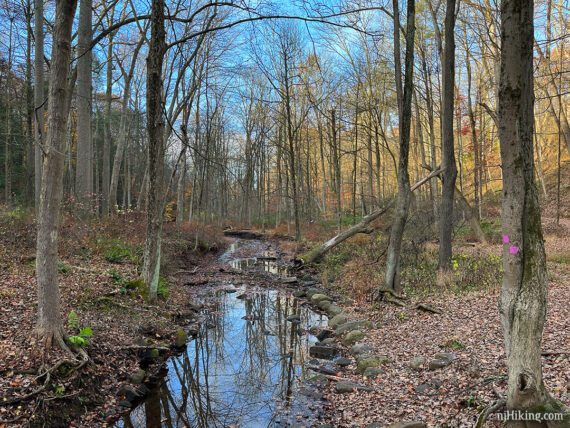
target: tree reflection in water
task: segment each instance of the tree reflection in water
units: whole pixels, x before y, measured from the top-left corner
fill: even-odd
[[[231,425],[250,428],[271,426],[277,411],[291,405],[296,380],[304,375],[303,365],[309,354],[307,349],[317,339],[306,332],[310,326],[321,326],[326,324],[326,318],[300,305],[298,300],[273,290],[264,290],[239,300],[236,294],[221,293],[215,307],[207,314],[208,318],[196,339],[188,343],[186,352],[169,360],[168,365],[169,371],[164,383],[150,394],[144,404],[136,408],[117,425],[123,427],[226,427]],[[286,318],[294,314],[301,314],[301,324],[289,323]]]

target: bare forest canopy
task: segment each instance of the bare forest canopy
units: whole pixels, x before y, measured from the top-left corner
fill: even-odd
[[[163,98],[166,150],[165,179],[169,181],[168,202],[177,208],[172,216],[222,221],[229,218],[249,224],[277,225],[283,221],[294,222],[295,210],[301,221],[328,220],[341,223],[348,217],[361,217],[384,205],[396,193],[399,134],[393,56],[392,5],[387,2],[255,2],[192,2],[167,2],[165,11],[166,44]],[[89,193],[91,205],[101,213],[143,208],[146,167],[146,86],[145,63],[148,53],[150,8],[146,2],[93,2],[91,35],[82,38],[80,13],[73,24],[71,71],[80,71],[84,45],[93,50],[84,108],[78,76],[71,100],[70,120],[65,139],[65,199]],[[482,201],[496,199],[501,186],[501,167],[496,119],[500,52],[499,11],[495,1],[462,2],[459,7],[455,29],[456,63],[453,126],[458,187],[480,216]],[[54,1],[44,3],[45,52],[39,63],[34,63],[36,16],[33,1],[3,0],[1,7],[0,95],[2,141],[0,183],[5,201],[31,202],[34,194],[34,121],[45,112],[55,8]],[[534,60],[535,90],[535,156],[541,196],[555,198],[556,186],[549,186],[548,174],[556,174],[559,156],[563,165],[569,159],[570,129],[567,115],[569,86],[568,5],[563,2],[543,1],[536,3]],[[417,2],[414,81],[409,172],[414,183],[441,162],[443,23],[445,5],[440,1]],[[433,182],[416,192],[420,201],[430,202],[435,216],[440,183]],[[34,99],[33,87],[38,65],[44,70],[45,90]],[[90,114],[89,135],[84,135],[82,107]],[[559,136],[563,148],[558,154]]]

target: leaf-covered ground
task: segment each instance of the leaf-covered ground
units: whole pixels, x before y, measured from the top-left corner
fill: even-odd
[[[35,231],[32,222],[2,214],[0,224],[0,376],[0,427],[31,426],[65,427],[72,426],[95,427],[103,426],[126,409],[118,404],[122,398],[117,394],[121,385],[129,382],[129,377],[138,370],[142,350],[130,348],[143,345],[168,346],[174,342],[177,329],[192,322],[197,310],[191,299],[192,289],[178,283],[178,269],[192,269],[216,258],[211,251],[224,244],[217,231],[201,228],[197,238],[195,229],[177,230],[173,224],[166,225],[164,245],[164,271],[169,283],[168,292],[156,305],[147,305],[140,289],[128,290],[130,280],[136,280],[140,266],[140,251],[144,234],[144,219],[140,216],[127,217],[111,222],[86,222],[67,217],[61,233],[60,266],[61,314],[65,324],[71,311],[76,312],[79,325],[93,328],[93,335],[87,348],[89,362],[79,370],[71,373],[54,373],[43,390],[44,378],[36,378],[44,363],[46,368],[69,357],[59,350],[51,351],[43,361],[36,345],[34,330],[37,304],[34,262],[35,252],[34,245]],[[160,365],[158,360],[148,371],[157,371]],[[20,400],[10,406],[1,402]],[[73,328],[67,326],[68,334],[74,334]]]
[[[382,366],[383,373],[373,380],[354,373],[354,365],[340,373],[341,377],[350,379],[373,388],[374,392],[355,392],[348,394],[339,394],[334,391],[334,381],[329,384],[326,395],[328,402],[326,421],[336,427],[362,427],[374,423],[384,426],[399,421],[422,421],[430,427],[473,427],[479,414],[485,407],[504,396],[506,388],[506,362],[497,304],[500,280],[498,275],[495,286],[483,290],[457,293],[442,292],[438,294],[436,286],[428,295],[414,298],[404,309],[391,305],[371,305],[360,302],[347,308],[351,318],[373,320],[376,325],[362,342],[372,346],[373,354],[389,356],[390,362]],[[548,314],[543,339],[543,366],[545,383],[550,393],[568,406],[570,401],[570,279],[568,222],[557,228],[549,220],[546,225],[549,274]],[[436,370],[429,370],[426,363],[418,370],[411,368],[410,363],[414,357],[425,357],[428,362],[437,352],[452,352],[458,357],[450,366]],[[502,247],[496,245],[459,248],[458,252],[480,252],[499,255]],[[442,314],[427,313],[414,309],[417,302],[426,302],[442,310]],[[500,426],[495,415],[490,417],[486,426]]]

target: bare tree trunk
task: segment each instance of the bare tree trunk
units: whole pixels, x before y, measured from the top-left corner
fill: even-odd
[[[109,200],[110,213],[116,214],[118,205],[117,193],[120,171],[127,142],[128,136],[128,127],[129,105],[131,90],[131,84],[135,69],[137,58],[144,41],[144,36],[141,34],[141,38],[134,51],[130,68],[124,78],[124,90],[122,102],[119,130],[117,145],[113,162],[112,172],[110,181]]]
[[[75,187],[78,198],[91,206],[93,190],[93,176],[91,116],[92,80],[91,66],[92,62],[92,55],[90,47],[92,36],[92,0],[81,0],[80,4],[78,38],[78,47],[79,57],[77,67],[77,148]]]
[[[27,203],[31,206],[34,200],[34,139],[33,118],[34,106],[32,80],[32,42],[33,38],[32,17],[32,0],[26,0],[25,6],[26,24],[27,31],[26,38],[26,127],[26,197]]]
[[[439,227],[440,225],[439,259],[439,272],[448,272],[451,268],[452,246],[453,217],[454,195],[457,170],[455,157],[453,127],[455,76],[455,37],[454,33],[455,23],[455,0],[447,0],[445,23],[445,47],[443,53],[443,74],[442,125],[442,166],[443,170],[442,179],[443,183]]]
[[[413,69],[415,22],[415,0],[408,0],[407,7],[405,71],[404,85],[402,94],[402,84],[399,35],[400,30],[398,2],[393,0],[394,13],[394,38],[395,70],[398,101],[400,136],[400,148],[398,170],[398,192],[395,215],[392,226],[387,254],[385,281],[385,289],[396,292],[400,290],[399,277],[400,253],[402,240],[410,203],[411,195],[408,171],[408,163],[411,121],[411,106],[413,87]]]
[[[44,36],[43,26],[44,14],[43,0],[34,0],[34,37],[35,41],[34,62],[34,76],[35,80],[34,93],[34,118],[34,134],[35,143],[34,156],[34,189],[36,213],[39,213],[42,172],[43,154],[42,148],[43,144],[44,118]]]
[[[10,16],[9,32],[8,55],[6,78],[6,88],[5,92],[6,96],[6,111],[5,109],[6,118],[4,162],[4,170],[5,174],[4,179],[5,200],[6,204],[10,204],[12,197],[12,190],[11,186],[12,182],[11,173],[11,148],[13,139],[12,136],[12,99],[10,94],[12,71],[12,35],[13,31],[14,17]]]
[[[547,280],[545,255],[540,208],[534,174],[533,144],[534,110],[533,71],[533,45],[534,33],[532,0],[503,0],[501,7],[501,61],[499,95],[499,134],[503,172],[502,228],[503,232],[503,265],[504,271],[500,301],[500,311],[507,355],[508,379],[507,407],[511,409],[535,411],[547,404],[552,404],[553,400],[547,392],[543,380],[541,362],[541,340],[546,316]],[[513,421],[511,427],[547,426],[535,422]]]
[[[105,216],[109,215],[110,209],[110,203],[116,204],[116,201],[110,202],[110,184],[111,178],[110,163],[112,139],[111,127],[112,115],[112,95],[113,73],[113,34],[111,33],[109,37],[109,41],[107,49],[106,89],[106,98],[104,128],[103,148],[102,153],[102,215]]]
[[[65,136],[69,110],[70,89],[67,83],[70,62],[71,42],[71,33],[77,0],[57,0],[56,6],[49,86],[48,109],[48,126],[45,148],[46,152],[43,169],[38,222],[36,268],[38,295],[38,313],[37,332],[46,348],[51,347],[53,341],[65,348],[65,334],[61,319],[59,290],[57,276],[58,238],[58,230],[60,218],[60,205],[63,195],[63,185]]]
[[[146,239],[144,253],[144,260],[142,276],[149,290],[148,297],[151,302],[156,301],[160,269],[162,221],[163,217],[164,163],[165,152],[164,129],[164,116],[162,110],[162,99],[163,79],[162,74],[163,62],[166,51],[166,39],[164,18],[164,0],[153,0],[151,14],[151,36],[147,61],[147,97],[148,171],[147,212]]]

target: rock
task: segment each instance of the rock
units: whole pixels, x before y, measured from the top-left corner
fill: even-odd
[[[407,422],[402,421],[395,424],[390,425],[388,428],[427,428],[427,425],[424,423],[419,421]]]
[[[302,289],[298,290],[295,290],[292,294],[293,296],[297,298],[301,298],[306,296],[306,290]]]
[[[320,293],[316,293],[311,296],[311,303],[318,305],[319,302],[326,300],[331,300],[327,295]]]
[[[320,344],[325,345],[331,345],[335,343],[335,339],[333,338],[328,338],[321,341],[320,340]]]
[[[130,379],[132,383],[137,384],[141,384],[143,383],[146,376],[146,371],[142,369],[140,369],[135,372],[136,373],[131,374]]]
[[[186,344],[188,340],[188,336],[186,332],[181,328],[180,328],[176,330],[175,345],[178,348],[183,348]]]
[[[373,379],[384,373],[384,370],[380,369],[382,368],[373,367],[369,367],[364,371],[363,376],[368,378]]]
[[[429,370],[435,370],[443,368],[448,366],[456,359],[456,355],[452,353],[437,353],[434,357],[434,359],[430,361],[428,366]]]
[[[286,318],[286,321],[293,322],[295,322],[300,323],[301,319],[299,314],[293,314]]]
[[[347,321],[347,317],[343,313],[339,313],[341,314],[336,315],[331,319],[329,320],[328,325],[330,327],[334,329],[336,329],[341,325],[346,323]]]
[[[137,402],[137,401],[142,399],[149,391],[147,387],[143,385],[134,386],[132,385],[123,385],[119,390],[118,395],[125,398],[123,399],[131,403]]]
[[[333,362],[341,367],[345,367],[350,365],[351,363],[352,365],[352,360],[349,359],[344,357],[338,357],[334,359]]]
[[[354,355],[363,355],[372,352],[372,348],[369,345],[365,344],[356,344],[352,346],[351,351]]]
[[[381,365],[386,364],[391,361],[388,357],[384,356],[369,356],[371,357],[366,357],[358,359],[356,373],[363,374],[367,368],[375,368]]]
[[[297,283],[298,282],[298,278],[296,277],[285,277],[281,279],[282,283],[287,284]]]
[[[413,369],[415,370],[419,370],[425,363],[426,362],[426,358],[422,356],[416,356],[409,362],[409,366]]]
[[[316,281],[312,280],[306,280],[301,283],[301,284],[306,287],[310,287],[316,285],[317,283]]]
[[[434,355],[434,359],[437,359],[450,362],[450,363],[456,359],[457,358],[456,354],[452,353],[448,353],[442,352],[443,353],[438,353]]]
[[[345,339],[344,337],[343,342],[346,346],[350,346],[357,342],[365,337],[365,335],[362,331],[358,330],[353,330],[346,334]]]
[[[320,373],[316,373],[316,374],[307,379],[307,382],[314,385],[323,387],[328,384],[328,379],[326,375]]]
[[[337,327],[336,332],[337,330],[337,334],[343,334],[350,331],[355,330],[361,330],[365,329],[370,328],[372,327],[372,323],[370,321],[366,320],[361,320],[359,321],[353,321],[347,322]]]
[[[416,392],[421,394],[425,392],[429,389],[430,385],[426,383],[424,383],[416,386],[415,389]]]
[[[326,311],[328,315],[333,317],[342,313],[342,307],[341,309],[338,305],[332,304],[326,310]]]
[[[314,345],[309,348],[309,355],[312,357],[324,359],[331,359],[338,354],[338,349],[334,347],[330,346]]]
[[[335,365],[330,363],[325,363],[327,364],[321,364],[314,367],[308,367],[315,371],[322,374],[332,376],[337,376],[338,374],[338,366]]]
[[[368,424],[364,427],[367,428],[383,428],[381,427],[383,426],[378,423],[370,423],[372,424]]]
[[[339,381],[335,386],[335,391],[338,393],[351,393],[357,391],[362,391],[369,392],[374,390],[369,387],[350,381]]]
[[[306,295],[308,299],[312,299],[313,296],[320,293],[320,290],[316,288],[308,288],[306,292]]]
[[[331,301],[327,300],[320,300],[317,305],[319,309],[320,309],[326,312],[332,305]]]
[[[188,334],[194,337],[197,336],[200,330],[200,326],[198,324],[194,324],[188,327]]]
[[[331,330],[327,329],[323,329],[316,336],[318,340],[322,342],[323,341],[334,336],[334,332]]]
[[[428,366],[429,370],[435,370],[443,368],[449,365],[450,363],[443,360],[440,360],[437,359],[430,361]]]

